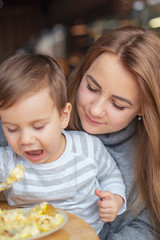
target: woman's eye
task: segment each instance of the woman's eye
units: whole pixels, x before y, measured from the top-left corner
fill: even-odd
[[[126,107],[122,107],[117,104],[113,101],[112,102],[115,108],[117,108],[119,110],[124,110],[125,108]]]
[[[88,82],[87,87],[90,91],[97,92],[98,90],[94,88],[93,88]]]

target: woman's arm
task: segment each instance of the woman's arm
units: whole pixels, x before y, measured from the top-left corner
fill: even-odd
[[[153,240],[154,238],[153,230],[149,217],[147,210],[146,209],[142,211],[141,211],[137,217],[135,219],[131,218],[132,217],[128,215],[128,216],[124,218],[124,214],[126,215],[126,213],[123,214],[118,216],[114,222],[113,223],[109,223],[109,229],[108,231],[108,226],[104,226],[99,235],[101,240]],[[158,238],[159,239],[160,235]]]

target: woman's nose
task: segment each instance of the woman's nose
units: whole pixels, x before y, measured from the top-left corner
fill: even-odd
[[[103,99],[100,99],[96,100],[93,104],[92,102],[90,111],[92,115],[92,116],[99,117],[103,117],[105,116],[107,112],[106,105],[105,101]]]
[[[26,130],[22,132],[20,138],[20,143],[23,145],[27,145],[35,143],[34,142],[34,137],[32,133],[28,130]]]

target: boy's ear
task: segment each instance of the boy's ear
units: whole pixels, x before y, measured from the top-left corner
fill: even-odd
[[[62,129],[65,129],[68,125],[70,118],[71,109],[72,109],[71,103],[67,102],[69,103],[66,103],[66,105],[63,109],[61,113],[61,123]]]

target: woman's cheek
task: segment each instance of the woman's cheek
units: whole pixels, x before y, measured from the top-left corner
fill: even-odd
[[[86,104],[90,101],[91,97],[91,94],[87,91],[85,90],[87,89],[80,88],[78,92],[77,91],[77,95],[76,99],[77,105],[84,105],[82,106],[88,105]]]

